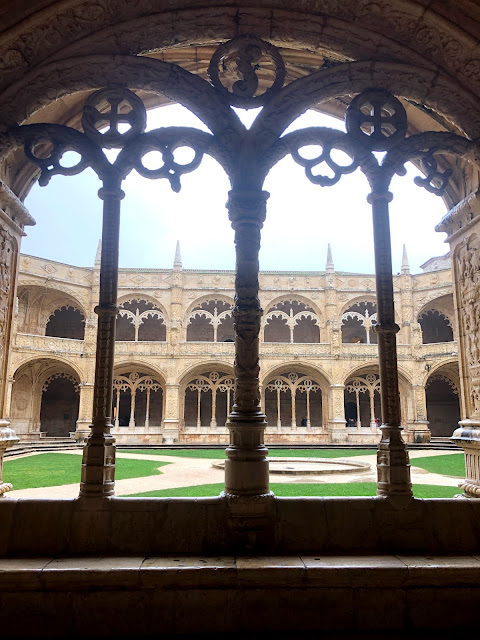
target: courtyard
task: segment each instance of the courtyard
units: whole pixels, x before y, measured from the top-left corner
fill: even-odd
[[[224,471],[218,467],[225,458],[224,449],[139,449],[135,450],[121,449],[117,451],[116,495],[127,497],[196,497],[217,496],[223,490]],[[272,449],[269,456],[270,460],[278,460],[278,473],[270,472],[270,488],[277,496],[376,496],[376,449]],[[4,476],[14,487],[8,496],[12,498],[77,498],[79,490],[81,449],[73,449],[68,451],[29,454],[8,459],[5,463]],[[458,483],[465,475],[464,455],[455,451],[417,450],[410,452],[413,491],[416,498],[440,498],[453,497],[459,494]],[[307,473],[305,464],[324,460],[322,473]],[[339,462],[344,466],[347,462],[357,465],[346,474],[342,468],[334,469]]]

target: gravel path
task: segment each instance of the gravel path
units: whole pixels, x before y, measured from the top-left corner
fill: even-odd
[[[224,471],[212,467],[213,458],[188,458],[177,456],[150,454],[134,454],[117,451],[117,458],[148,460],[171,463],[161,467],[161,474],[139,478],[134,478],[116,481],[115,487],[117,496],[157,490],[205,484],[222,483],[224,478]],[[370,455],[352,456],[345,460],[364,462],[371,464],[371,470],[346,474],[331,474],[320,476],[304,475],[290,476],[270,474],[270,483],[294,483],[376,482],[376,451]],[[461,479],[459,478],[434,474],[422,469],[414,467],[414,460],[419,458],[458,453],[457,451],[441,451],[428,450],[424,451],[410,451],[412,467],[412,483],[417,484],[430,484],[456,487]],[[78,496],[79,484],[72,484],[59,486],[9,491],[7,496],[13,498],[74,498]],[[57,452],[80,456],[83,451],[76,449]]]

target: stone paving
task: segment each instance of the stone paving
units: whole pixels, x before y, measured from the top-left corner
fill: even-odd
[[[115,483],[116,495],[119,496],[157,490],[205,484],[223,483],[224,471],[212,467],[213,458],[189,458],[166,455],[123,453],[117,450],[117,458],[148,460],[171,463],[161,467],[161,474],[150,476],[120,480]],[[376,482],[376,451],[370,455],[353,456],[345,459],[349,461],[368,462],[371,466],[370,470],[346,475],[341,473],[318,476],[306,475],[287,476],[283,475],[270,475],[270,483],[295,483]],[[462,478],[434,474],[414,466],[414,460],[418,458],[459,453],[455,451],[417,450],[409,452],[412,465],[412,483],[417,484],[427,484],[457,487]],[[9,491],[8,496],[12,498],[74,498],[78,496],[79,484],[57,486]],[[83,451],[76,449],[56,452],[80,456]],[[28,455],[42,455],[33,453]]]

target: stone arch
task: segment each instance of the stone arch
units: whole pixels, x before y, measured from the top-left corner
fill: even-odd
[[[359,395],[359,399],[369,398],[362,403],[366,406],[360,408],[361,426],[375,430],[377,426],[381,424],[381,413],[379,371],[378,363],[373,363],[352,367],[344,378],[345,415],[348,426],[359,428],[358,421],[358,401],[356,396]],[[412,384],[408,374],[399,367],[398,371],[401,417],[401,425],[406,426],[411,412]],[[350,385],[355,380],[360,380],[372,375],[376,376],[377,384],[369,380],[370,384],[365,385],[367,388],[356,393],[354,387],[359,385]],[[353,417],[353,422],[348,422]],[[368,420],[365,416],[369,415]]]
[[[191,312],[198,306],[208,301],[215,300],[220,300],[227,304],[230,304],[233,309],[234,303],[234,297],[222,293],[218,294],[214,292],[213,294],[203,294],[194,300],[190,302],[185,312],[184,317],[184,322],[186,323]]]
[[[377,320],[377,307],[376,303],[365,299],[358,300],[347,307],[340,317],[342,343],[358,343],[377,344],[377,337],[373,330]]]
[[[153,11],[150,3],[140,1],[133,7],[120,4],[114,15],[100,7],[76,2],[74,12],[69,4],[35,8],[35,14],[24,24],[6,32],[3,53],[11,52],[6,58],[25,68],[28,60],[41,61],[62,54],[79,56],[85,51],[98,50],[112,55],[126,52],[146,54],[157,51],[159,55],[165,55],[159,44],[165,48],[214,43],[232,37],[232,33],[251,31],[264,38],[271,36],[277,45],[312,52],[319,50],[336,53],[335,59],[367,58],[387,48],[391,57],[443,66],[470,80],[475,88],[478,83],[478,66],[472,68],[471,60],[475,58],[475,40],[461,25],[456,13],[449,12],[447,16],[433,5],[426,12],[420,2],[407,0],[399,12],[398,4],[389,0],[378,6],[362,0],[353,4],[329,3],[322,5],[321,15],[305,6],[292,10],[282,2],[274,0],[264,7],[255,7],[255,14],[236,5],[222,7],[222,17],[219,21],[219,5],[182,8],[157,5]],[[53,36],[43,38],[44,46],[32,41],[33,30],[40,28]],[[469,15],[463,2],[459,2],[458,15]],[[6,78],[14,76],[14,68],[6,64]],[[76,19],[81,13],[83,20]]]
[[[28,91],[22,91],[22,84],[15,83],[5,92],[4,105],[14,101],[14,95],[32,94],[34,104],[16,105],[15,111],[23,110],[22,122],[38,109],[48,103],[52,92],[69,94],[98,88],[116,79],[129,85],[133,89],[162,93],[168,89],[169,96],[191,110],[203,120],[225,147],[220,154],[214,144],[208,151],[223,167],[230,176],[235,162],[234,132],[240,131],[242,126],[234,113],[203,79],[175,66],[175,74],[171,74],[171,65],[150,58],[129,56],[117,56],[114,61],[108,56],[87,56],[81,59],[56,60],[54,75],[48,64],[35,70],[37,78],[28,78]],[[471,94],[451,80],[425,69],[392,62],[363,61],[343,63],[296,80],[285,87],[280,96],[273,99],[257,118],[252,128],[252,134],[257,136],[259,151],[270,149],[286,126],[309,107],[316,107],[340,95],[355,94],[376,84],[392,92],[446,115],[472,138],[480,132],[480,114],[475,124],[472,117],[476,103]],[[278,150],[263,154],[255,181],[260,187],[268,170],[286,153],[286,146],[280,141],[277,145]],[[450,205],[458,201],[462,195],[452,192],[448,198]],[[13,116],[0,111],[0,119],[11,123]],[[16,192],[24,194],[23,185],[14,185]],[[191,102],[193,83],[198,100]],[[459,104],[471,107],[459,114]],[[18,145],[12,138],[10,148]],[[55,88],[50,85],[54,78]],[[90,73],[85,76],[86,68]]]
[[[324,428],[328,420],[328,380],[317,368],[306,365],[298,365],[296,361],[278,366],[262,377],[262,397],[264,410],[270,427],[276,427],[279,431],[283,426],[289,429],[306,428]]]
[[[39,335],[45,335],[48,322],[52,315],[63,307],[69,307],[75,311],[86,319],[87,315],[84,305],[70,292],[65,292],[55,287],[50,286],[42,287],[35,285],[20,284],[17,290],[18,306],[19,312],[17,322],[18,331],[24,333],[31,333]]]
[[[165,377],[150,365],[146,366],[127,361],[116,365],[114,372],[112,411],[113,423],[116,431],[124,427],[130,428],[141,427],[147,430],[151,427],[161,427],[165,411],[164,407],[165,399]]]
[[[417,321],[420,325],[422,330],[422,339],[423,343],[450,342],[454,340],[454,330],[453,321],[454,313],[453,294],[446,294],[446,295],[435,297],[426,302],[417,314]]]
[[[460,418],[460,379],[458,369],[458,362],[453,361],[440,364],[434,369],[429,371],[425,383],[425,392],[427,416],[432,437],[450,437],[458,425]]]
[[[312,343],[321,343],[323,325],[322,318],[317,306],[310,302],[307,297],[293,293],[282,295],[268,305],[267,310],[263,313],[262,325],[264,342]]]
[[[205,365],[198,365],[192,368],[189,373],[183,375],[180,385],[181,408],[180,417],[180,424],[184,429],[193,428],[199,430],[208,430],[225,427],[227,418],[232,408],[234,399],[234,380],[233,367],[209,363]]]
[[[162,306],[153,301],[148,295],[135,294],[130,296],[124,296],[117,306],[119,310],[117,315],[116,326],[116,340],[123,341],[166,341],[167,334],[166,330],[167,324],[167,317]]]
[[[79,385],[82,379],[78,370],[74,365],[59,358],[31,358],[21,363],[15,370],[10,412],[12,416],[12,425],[17,428],[20,434],[39,434],[43,431],[47,436],[66,437],[74,431],[78,416],[79,396]]]
[[[120,295],[116,304],[121,305],[126,302],[133,300],[138,300],[140,299],[150,303],[160,310],[164,315],[167,320],[168,318],[168,313],[165,304],[155,297],[146,292],[142,291],[132,291],[131,293],[127,294]]]
[[[54,311],[50,316],[45,328],[45,335],[47,336],[83,340],[85,333],[85,326],[86,318],[79,310],[66,304]]]
[[[233,315],[233,302],[229,300],[224,296],[203,296],[201,300],[195,304],[191,304],[189,308],[191,310],[185,315],[186,337],[187,342],[195,341],[208,342],[234,342]]]
[[[375,292],[370,293],[366,292],[361,294],[356,295],[345,302],[343,304],[340,309],[340,316],[353,306],[357,305],[359,303],[363,303],[367,302],[376,305],[377,303]]]

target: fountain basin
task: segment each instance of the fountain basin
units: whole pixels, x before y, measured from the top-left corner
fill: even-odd
[[[283,458],[279,457],[275,458],[267,457],[269,464],[269,473],[276,475],[316,475],[339,474],[366,472],[371,470],[371,466],[369,463],[340,459],[304,458]],[[224,469],[225,465],[225,461],[217,461],[212,463],[213,468]]]

